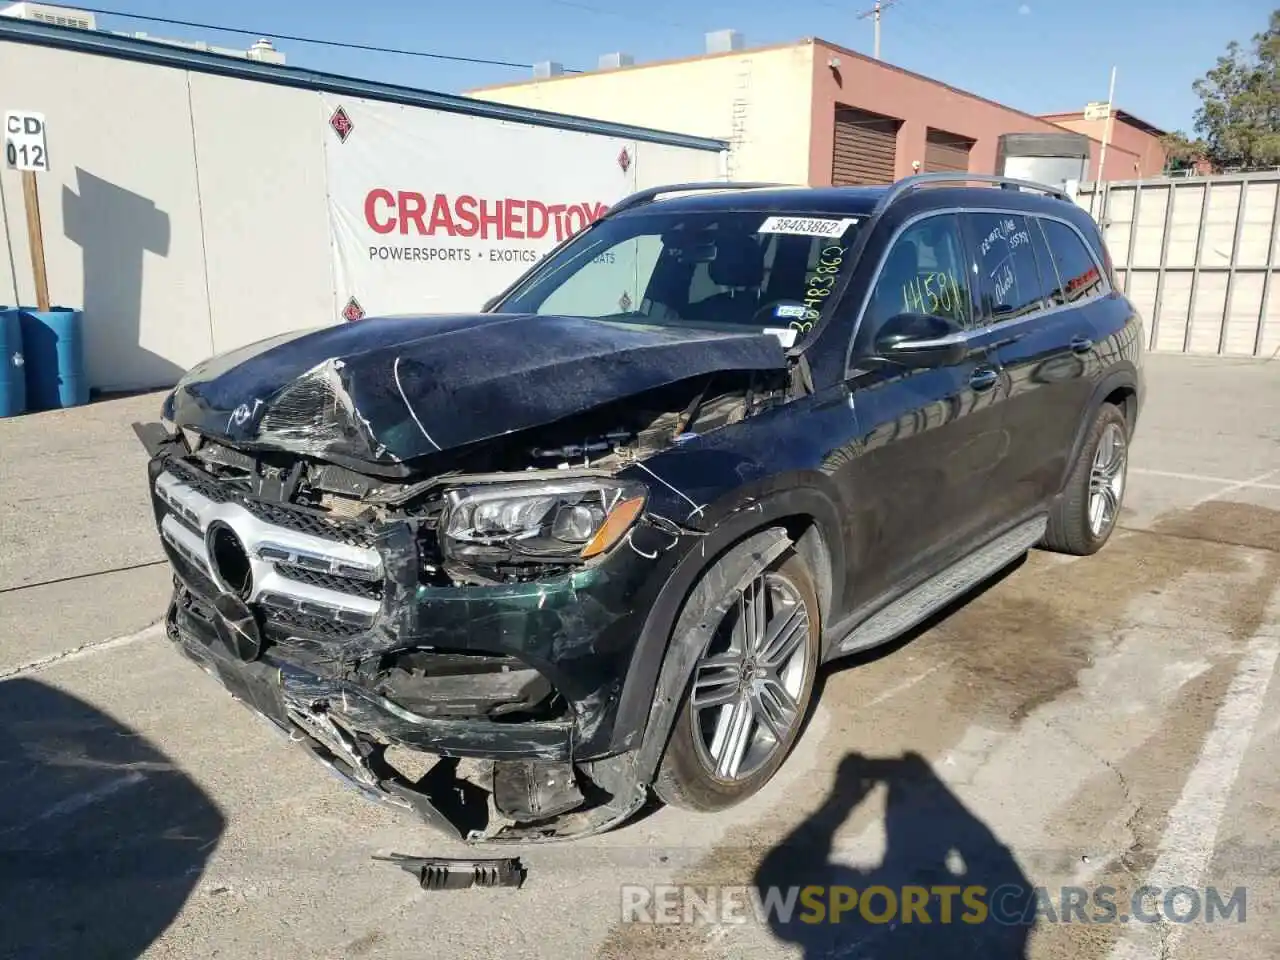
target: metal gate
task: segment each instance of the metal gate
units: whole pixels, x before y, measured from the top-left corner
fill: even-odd
[[[832,177],[833,186],[847,186],[867,184],[885,184],[894,182],[897,136],[902,120],[852,108],[842,107],[835,111]]]
[[[1280,290],[1276,275],[1280,270],[1277,228],[1280,215],[1280,170],[1263,173],[1079,184],[1076,199],[1101,225],[1115,264],[1118,282],[1146,319],[1149,349],[1198,354],[1270,357],[1280,352]]]

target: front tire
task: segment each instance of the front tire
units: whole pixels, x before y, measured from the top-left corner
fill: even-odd
[[[709,811],[723,810],[751,796],[773,777],[797,740],[810,704],[819,657],[820,611],[812,576],[802,558],[789,550],[750,583],[713,632],[698,658],[653,786],[657,794],[666,804],[690,810]],[[698,589],[705,589],[710,574],[705,574]]]
[[[1048,526],[1042,545],[1052,551],[1079,556],[1093,555],[1106,544],[1117,525],[1127,484],[1129,437],[1128,423],[1122,411],[1113,404],[1105,403],[1099,409],[1065,488],[1051,509]]]

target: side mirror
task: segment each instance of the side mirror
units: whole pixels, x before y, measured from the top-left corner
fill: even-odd
[[[875,354],[882,359],[905,367],[920,368],[951,365],[962,362],[969,355],[969,347],[964,337],[964,330],[958,323],[947,318],[924,314],[904,313],[892,317],[884,324],[875,341]]]

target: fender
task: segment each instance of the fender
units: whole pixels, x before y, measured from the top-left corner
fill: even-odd
[[[663,659],[661,672],[655,686],[641,744],[635,754],[633,771],[638,784],[648,785],[651,781],[672,728],[699,654],[717,625],[749,583],[793,544],[784,528],[771,526],[760,530],[735,544],[731,561],[722,572],[723,589],[696,598],[693,604],[683,609],[677,627],[682,635],[672,640],[671,648]]]
[[[1131,362],[1125,360],[1112,369],[1095,385],[1086,409],[1086,415],[1081,418],[1063,474],[1058,485],[1059,496],[1064,489],[1079,459],[1086,437],[1096,415],[1106,398],[1117,389],[1128,389],[1134,391],[1138,398],[1138,405],[1142,404],[1138,372]],[[1130,423],[1131,431],[1135,424]]]
[[[730,513],[702,537],[698,537],[677,564],[655,600],[635,648],[620,698],[610,752],[633,749],[642,739],[646,746],[655,735],[664,744],[675,715],[675,703],[667,715],[653,713],[655,696],[660,696],[659,673],[672,658],[672,634],[687,598],[703,574],[729,550],[754,533],[776,526],[781,519],[802,515],[813,519],[826,551],[830,568],[831,588],[827,609],[840,609],[845,557],[838,511],[830,498],[814,487],[801,487],[775,492]],[[688,679],[688,673],[679,679],[681,690]],[[821,580],[824,572],[815,570],[815,577]]]
[[[488,843],[553,842],[598,835],[624,822],[640,810],[650,797],[650,786],[698,654],[713,629],[751,580],[791,546],[791,539],[782,527],[768,526],[735,543],[732,558],[721,568],[715,588],[700,593],[692,604],[685,605],[682,598],[679,628],[683,632],[662,664],[661,677],[645,711],[647,719],[643,740],[637,748],[584,764],[591,779],[613,796],[611,800],[575,818],[570,818],[567,830],[537,825],[530,827],[505,827],[495,834],[472,832],[467,841]]]

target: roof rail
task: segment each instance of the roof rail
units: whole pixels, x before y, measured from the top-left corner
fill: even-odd
[[[909,176],[893,183],[877,205],[877,212],[886,208],[903,195],[923,186],[945,183],[961,184],[974,182],[991,184],[1011,189],[1037,191],[1057,199],[1070,202],[1070,199],[1062,190],[1039,183],[989,174],[949,172],[934,172]]]
[[[627,196],[608,209],[610,215],[654,201],[663,194],[720,190],[741,190],[778,188],[794,185],[765,182],[746,182],[707,181],[679,184],[670,184],[646,189]]]

